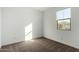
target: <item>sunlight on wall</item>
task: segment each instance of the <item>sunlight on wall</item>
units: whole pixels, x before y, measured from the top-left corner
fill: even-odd
[[[32,23],[31,23],[25,27],[25,40],[31,40],[32,38]]]

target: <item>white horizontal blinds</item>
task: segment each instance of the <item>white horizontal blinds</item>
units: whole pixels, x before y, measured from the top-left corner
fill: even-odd
[[[61,20],[62,19],[63,20],[67,18],[71,18],[71,10],[72,9],[68,8],[57,12],[56,14],[56,18],[58,19],[55,20]]]
[[[57,20],[62,19],[63,19],[63,10],[59,11],[56,13],[56,16]]]
[[[69,18],[71,18],[71,9],[69,8],[62,10],[64,11],[63,16],[64,19]]]

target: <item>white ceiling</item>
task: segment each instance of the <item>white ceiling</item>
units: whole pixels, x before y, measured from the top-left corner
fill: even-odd
[[[36,9],[40,11],[44,11],[48,9],[48,7],[33,7]]]

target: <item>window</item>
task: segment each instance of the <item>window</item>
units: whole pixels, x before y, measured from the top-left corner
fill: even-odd
[[[56,16],[57,24],[57,29],[60,30],[70,30],[71,29],[70,26],[71,12],[71,8],[66,8],[68,9],[61,10],[56,12]]]

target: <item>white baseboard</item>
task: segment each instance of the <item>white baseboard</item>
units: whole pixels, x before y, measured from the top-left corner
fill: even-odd
[[[3,43],[1,47],[4,46],[17,43],[19,42],[26,41],[24,40],[20,40],[22,41],[11,42],[4,44]]]
[[[54,39],[44,36],[45,38],[56,41],[57,42],[62,43],[60,44],[65,44],[66,45],[74,48],[79,49],[79,47],[78,47],[71,45],[67,44],[63,42],[57,41],[59,40],[54,40],[55,39],[57,38],[52,38]]]

